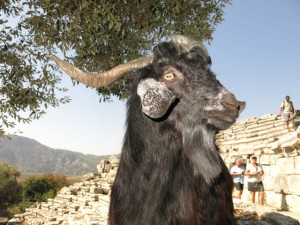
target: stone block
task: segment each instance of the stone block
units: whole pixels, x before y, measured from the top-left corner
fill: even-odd
[[[58,193],[56,197],[56,199],[58,199],[68,202],[72,201],[72,195],[68,194],[66,194]]]
[[[69,187],[63,187],[59,192],[59,193],[64,194],[71,194],[71,191]]]
[[[0,225],[2,225],[2,223],[1,222],[3,222],[3,225],[22,225],[24,221],[24,220],[20,220],[20,219],[16,218],[15,217],[11,219],[8,222],[4,220],[4,221],[1,221],[1,219],[0,220],[1,221],[0,223]]]
[[[71,194],[76,195],[78,191],[82,190],[81,189],[81,186],[83,185],[78,185],[81,183],[77,183],[71,187],[70,186],[70,190]]]
[[[298,153],[297,149],[292,148],[290,149],[285,149],[284,154],[286,157],[294,157],[298,155]]]
[[[108,218],[109,210],[109,206],[101,206],[103,207],[98,207],[96,208],[98,213],[99,213],[99,215],[105,218]]]
[[[97,194],[102,194],[103,192],[102,188],[98,187],[91,187],[90,189],[90,193]]]
[[[271,171],[272,169],[271,165],[263,165],[264,175],[264,177],[269,176],[271,175],[272,171]]]
[[[269,174],[266,175],[276,177],[278,175],[280,175],[280,167],[277,165],[270,165],[270,167]]]
[[[300,196],[300,175],[291,175],[289,176],[288,177],[288,183],[291,194],[294,194]],[[299,206],[299,210],[300,212],[300,208]]]
[[[300,212],[300,196],[294,195],[287,195],[285,199],[286,199],[286,201],[289,211],[293,212],[298,213]]]
[[[90,187],[91,185],[91,180],[86,180],[88,181],[83,181],[84,186]]]
[[[253,149],[253,154],[257,156],[259,161],[257,162],[260,162],[260,157],[262,153],[262,150],[260,149],[255,149],[254,151]],[[254,145],[257,143],[253,143]]]
[[[41,209],[45,210],[49,210],[50,207],[49,204],[42,204]]]
[[[264,176],[263,179],[263,183],[265,191],[273,191],[274,187],[274,183],[275,177],[271,176]],[[266,172],[265,173],[266,175]]]
[[[271,155],[261,155],[260,160],[259,164],[260,162],[260,164],[267,165],[271,164],[272,160]]]
[[[53,198],[48,198],[47,201],[47,203],[51,203],[50,204],[53,202]]]
[[[82,197],[78,197],[77,199],[77,203],[78,202],[83,206],[87,206],[89,201],[88,199]]]
[[[103,194],[107,194],[106,195],[110,193],[111,187],[111,185],[109,184],[104,184],[106,183],[102,184],[101,183],[101,188],[103,192]]]
[[[87,198],[89,201],[98,201],[99,199],[99,194],[92,194],[92,193],[88,195]]]
[[[97,171],[98,173],[102,173],[103,172],[103,168],[101,164],[97,164]]]
[[[96,180],[91,180],[90,182],[90,186],[97,186],[97,182],[94,181]]]
[[[63,199],[61,199],[55,198],[53,201],[54,204],[60,205],[64,205],[65,204],[65,200]]]
[[[294,157],[294,162],[295,166],[294,170],[294,174],[300,175],[300,156],[296,156],[298,157]]]
[[[283,195],[281,194],[276,193],[272,191],[265,191],[265,202],[266,204],[278,209],[282,209],[283,205],[282,207],[282,201]]]
[[[82,181],[86,181],[93,180],[95,178],[96,174],[94,173],[90,173],[83,175],[82,180]]]
[[[85,193],[90,191],[90,187],[88,186],[85,186],[81,187],[81,192],[84,192]],[[79,193],[79,192],[78,191],[78,193]]]
[[[54,216],[48,216],[50,217],[46,218],[46,222],[52,222],[57,220],[58,219]]]
[[[279,175],[274,178],[274,183],[273,181],[274,189],[273,187],[274,192],[279,193],[289,194],[290,192],[288,181],[288,176],[284,175]]]
[[[279,167],[280,171],[279,172],[280,174],[285,175],[294,174],[295,172],[295,165],[294,167],[295,162],[294,158],[278,158],[277,160],[276,158],[276,163]]]
[[[80,206],[79,204],[73,204],[75,203],[69,205],[69,209],[73,211],[74,212],[79,210]]]
[[[99,201],[103,204],[109,204],[110,202],[110,196],[106,195],[100,195],[99,197]]]

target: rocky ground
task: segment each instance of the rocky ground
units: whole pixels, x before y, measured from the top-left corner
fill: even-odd
[[[67,190],[71,189],[65,189],[49,204],[35,205],[24,214],[10,221],[10,225],[22,224],[23,225],[60,225],[58,224],[67,225],[107,225],[107,217],[109,201],[109,196],[105,194],[103,195],[99,195],[100,198],[96,201],[95,199],[92,200],[90,195],[86,195],[84,198],[80,199],[81,203],[76,205],[75,204],[72,210],[71,207],[74,204],[64,200],[71,198],[72,193]],[[262,206],[239,200],[240,199],[234,199],[234,204],[236,213],[237,223],[239,225],[299,225],[300,217],[300,212],[296,213],[284,211],[279,211],[276,209],[266,205]],[[73,186],[72,191],[79,186]],[[67,209],[67,202],[70,204]],[[86,200],[88,196],[89,201]]]
[[[298,213],[276,210],[278,209],[265,205],[261,206],[256,204],[252,204],[252,203],[239,200],[234,198],[234,205],[237,217],[238,225],[300,225],[299,220],[300,222],[300,212]]]

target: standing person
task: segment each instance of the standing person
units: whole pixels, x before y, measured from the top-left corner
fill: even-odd
[[[250,192],[251,203],[255,203],[255,193],[258,192],[259,192],[259,204],[262,205],[264,204],[264,188],[262,180],[262,176],[264,175],[263,167],[261,166],[262,165],[257,163],[257,157],[255,156],[250,157],[251,163],[247,165],[245,175],[248,175],[248,189]]]
[[[241,163],[241,159],[239,158],[238,157],[235,161],[235,165],[231,168],[230,173],[233,178],[234,185],[236,192],[236,198],[241,199],[241,196],[243,192],[244,182],[244,177],[245,169],[242,165]]]
[[[294,123],[294,114],[295,110],[294,109],[293,102],[291,101],[289,96],[286,96],[286,97],[285,101],[282,102],[280,110],[280,115],[284,114],[283,115],[284,117],[286,122],[287,128],[288,130],[289,125],[289,121],[292,121],[292,125],[294,129],[295,128]]]

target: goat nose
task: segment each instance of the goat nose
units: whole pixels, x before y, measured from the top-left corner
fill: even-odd
[[[222,97],[221,104],[227,108],[231,110],[240,110],[241,107],[233,94],[229,93],[226,94]]]

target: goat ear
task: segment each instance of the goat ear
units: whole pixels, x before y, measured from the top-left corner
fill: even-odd
[[[137,90],[137,94],[140,96],[142,105],[142,111],[148,116],[154,119],[156,119],[160,118],[165,115],[172,103],[175,101],[176,97],[167,87],[164,82],[159,82],[151,78],[143,80],[138,84]]]
[[[211,58],[207,53],[206,49],[205,49],[201,46],[196,46],[194,47],[190,50],[188,55],[187,56],[188,59],[193,60],[193,59],[197,61],[195,62],[199,62],[199,59],[201,59],[205,65],[211,65],[212,63]]]

